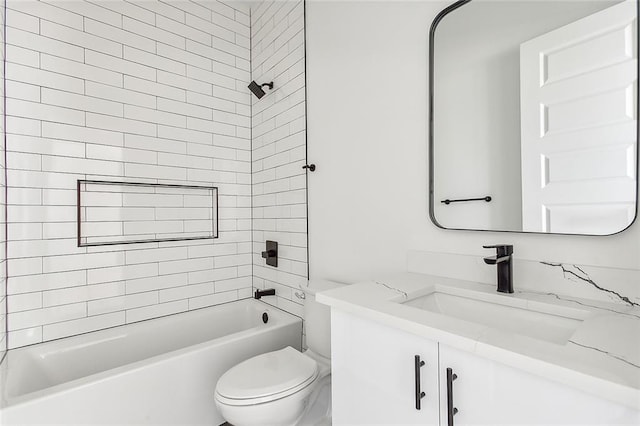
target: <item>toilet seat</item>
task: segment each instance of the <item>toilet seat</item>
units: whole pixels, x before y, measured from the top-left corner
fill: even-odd
[[[236,406],[254,405],[276,400],[296,393],[308,386],[317,379],[319,373],[318,362],[290,347],[281,350],[259,355],[243,362],[228,370],[219,380],[216,389],[216,399],[221,403]]]

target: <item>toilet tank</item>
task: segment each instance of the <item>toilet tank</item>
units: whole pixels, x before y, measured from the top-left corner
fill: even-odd
[[[326,358],[331,358],[331,338],[330,307],[316,302],[315,297],[316,293],[344,286],[346,284],[325,280],[310,280],[307,285],[302,287],[305,294],[304,305],[304,315],[306,334],[306,342],[308,349]]]

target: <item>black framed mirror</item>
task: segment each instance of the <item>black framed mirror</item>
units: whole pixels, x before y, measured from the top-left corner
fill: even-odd
[[[430,217],[438,227],[450,229],[596,235],[616,234],[629,227],[636,218],[638,201],[638,0],[601,0],[461,0],[446,8],[434,19],[430,34],[429,165]]]

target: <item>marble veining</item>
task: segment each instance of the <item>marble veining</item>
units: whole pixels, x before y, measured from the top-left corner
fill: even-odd
[[[378,281],[374,281],[375,283],[384,287],[388,289],[396,292],[401,294],[406,299],[408,298],[408,294],[406,292],[399,289],[391,286],[385,283]]]
[[[513,263],[514,290],[545,294],[553,294],[580,300],[586,303],[599,302],[615,303],[626,309],[637,309],[640,304],[640,268],[621,268],[569,263],[547,258],[546,261],[521,259],[514,255]],[[410,251],[408,258],[408,272],[439,276],[477,282],[496,286],[496,271],[484,264],[483,256],[419,251]]]
[[[640,304],[632,301],[627,297],[613,290],[605,288],[595,282],[582,268],[577,265],[571,265],[577,272],[573,270],[561,263],[554,263],[541,261],[541,264],[548,266],[557,267],[561,269],[563,274],[563,277],[574,282],[583,282],[588,284],[600,291],[608,293],[613,295],[621,301],[631,306],[640,306]]]
[[[596,347],[581,344],[570,339],[568,342],[575,345],[602,353],[610,357],[614,358],[627,364],[640,369],[640,365],[635,364],[620,356],[618,356],[609,352]]]
[[[601,306],[602,304],[598,305],[596,304],[588,303],[584,300],[578,300],[568,297],[564,297],[559,295],[555,293],[547,292],[521,291],[517,291],[517,293],[526,294],[537,294],[552,297],[558,300],[566,302],[574,303],[578,305],[590,308],[595,308],[600,310],[607,311],[617,314],[624,315],[640,319],[640,313],[631,312],[627,310],[614,307],[610,308]]]

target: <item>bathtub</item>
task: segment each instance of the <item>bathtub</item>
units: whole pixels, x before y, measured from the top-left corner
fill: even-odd
[[[302,325],[301,319],[253,299],[249,299],[85,334],[9,351],[0,369],[1,390],[0,425],[51,424],[74,425],[100,424],[121,425],[154,424],[193,425],[219,425],[224,422],[215,406],[214,391],[217,380],[230,367],[255,355],[289,346],[301,350]],[[268,315],[268,323],[263,322],[263,313]]]

